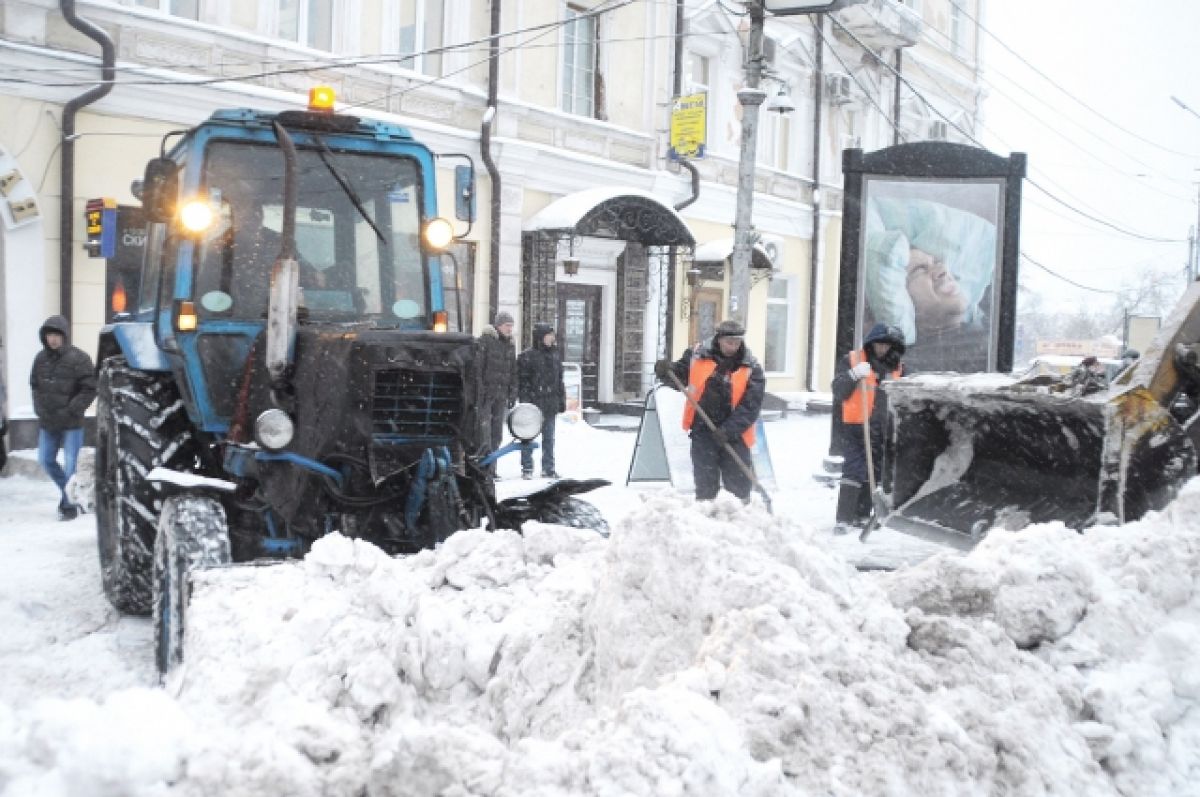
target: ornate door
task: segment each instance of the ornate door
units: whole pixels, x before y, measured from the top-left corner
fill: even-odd
[[[563,362],[580,363],[582,374],[582,398],[584,406],[594,406],[598,400],[598,382],[600,351],[602,296],[601,286],[560,282],[557,286],[559,328],[557,332]]]

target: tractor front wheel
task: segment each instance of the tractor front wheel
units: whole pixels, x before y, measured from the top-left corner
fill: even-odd
[[[163,492],[146,476],[156,466],[190,473],[196,471],[198,448],[182,400],[170,374],[140,371],[129,367],[123,357],[108,358],[101,366],[98,385],[95,497],[99,555],[104,590],[112,605],[124,614],[149,615],[153,598],[151,562],[157,523]]]
[[[160,673],[164,675],[182,660],[187,606],[190,595],[190,574],[196,570],[225,565],[231,563],[230,542],[225,510],[215,499],[200,496],[182,495],[169,498],[164,503],[154,549],[154,580],[156,587],[153,613],[156,648],[156,661]]]

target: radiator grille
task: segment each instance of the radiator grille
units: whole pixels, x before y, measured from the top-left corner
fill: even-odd
[[[460,375],[453,373],[406,369],[376,371],[371,414],[373,435],[401,442],[406,440],[423,441],[448,441],[459,437],[463,407],[463,389]]]

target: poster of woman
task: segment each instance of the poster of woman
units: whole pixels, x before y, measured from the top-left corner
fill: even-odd
[[[997,230],[1003,215],[1004,179],[907,179],[866,177],[863,187],[865,212],[860,249],[860,331],[880,321],[903,329],[908,345],[905,360],[909,373],[936,371],[978,372],[993,369],[997,293],[994,289],[1001,255]]]

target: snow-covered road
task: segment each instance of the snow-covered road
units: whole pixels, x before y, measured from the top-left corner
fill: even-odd
[[[196,587],[186,663],[157,688],[146,621],[118,619],[103,600],[96,565],[93,515],[62,524],[52,519],[56,492],[46,481],[0,478],[0,552],[7,576],[0,582],[0,792],[4,797],[220,795],[779,795],[1200,795],[1200,484],[1193,483],[1170,509],[1131,526],[1079,535],[1054,524],[990,538],[969,556],[939,555],[893,573],[857,572],[854,563],[921,560],[929,548],[883,531],[866,546],[831,533],[834,493],[810,478],[826,447],[828,416],[794,418],[767,425],[779,484],[773,517],[729,499],[699,507],[668,489],[623,487],[635,436],[577,425],[560,430],[560,472],[616,482],[592,496],[613,522],[613,537],[530,523],[523,534],[462,532],[437,550],[397,560],[337,535],[321,540],[305,562],[207,573]],[[503,490],[523,489],[512,460],[501,466]]]

